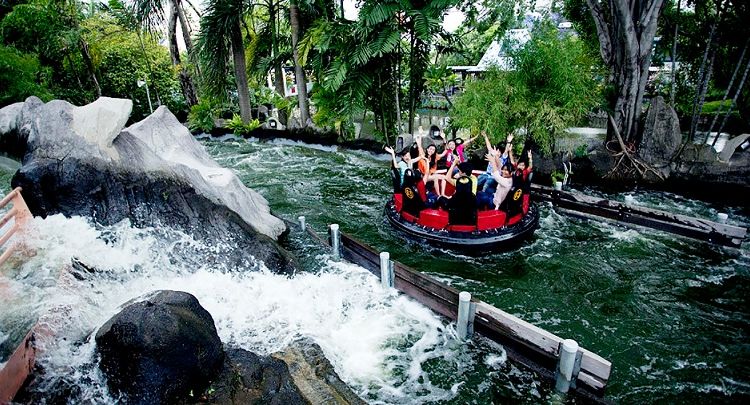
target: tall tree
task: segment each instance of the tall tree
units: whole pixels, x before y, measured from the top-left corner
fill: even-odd
[[[157,32],[164,23],[167,22],[169,47],[173,65],[178,68],[182,92],[188,107],[195,105],[197,102],[197,93],[192,76],[185,65],[182,63],[177,40],[177,23],[180,21],[189,56],[192,52],[192,43],[186,21],[184,8],[180,0],[133,0],[133,8],[137,21],[145,28],[151,32]],[[165,22],[165,10],[168,14]]]
[[[225,98],[226,94],[224,86],[229,58],[232,58],[240,112],[243,122],[247,123],[252,119],[247,74],[244,43],[242,35],[242,19],[244,8],[242,0],[211,0],[201,21],[201,25],[197,40],[197,50],[199,59],[204,67],[202,71],[207,91],[217,96]]]
[[[308,105],[307,82],[304,70],[300,63],[298,46],[300,35],[301,26],[300,15],[300,10],[296,0],[290,0],[290,17],[291,33],[293,57],[295,72],[295,77],[297,85],[297,92],[298,104],[300,111],[300,124],[302,128],[306,127],[310,114]]]
[[[634,142],[639,140],[642,105],[653,49],[653,42],[657,29],[657,23],[664,0],[586,0],[595,23],[602,58],[610,71],[610,80],[616,89],[610,102],[615,128],[610,127],[608,138],[612,138],[613,130],[617,130],[626,141]]]

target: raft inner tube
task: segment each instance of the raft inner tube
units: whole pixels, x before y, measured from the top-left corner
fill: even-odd
[[[520,213],[509,218],[505,211],[495,210],[478,210],[476,225],[460,225],[450,224],[448,211],[441,209],[423,209],[416,216],[402,210],[403,194],[395,194],[386,204],[385,209],[386,218],[392,226],[411,237],[429,244],[473,253],[513,249],[532,235],[538,224],[539,212],[535,204],[531,204],[527,198],[524,204],[524,212]]]

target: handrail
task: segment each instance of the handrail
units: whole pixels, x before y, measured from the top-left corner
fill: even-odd
[[[13,225],[8,228],[7,227],[3,233],[0,229],[0,248],[6,247],[0,256],[0,267],[19,247],[19,243],[14,243],[6,246],[13,236],[21,231],[32,217],[32,215],[21,194],[22,189],[17,187],[0,200],[0,209],[5,208],[9,203],[13,206],[0,220],[0,228],[4,227],[12,220],[14,221]]]

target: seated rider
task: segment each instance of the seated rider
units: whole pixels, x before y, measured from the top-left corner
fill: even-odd
[[[416,159],[412,159],[409,148],[408,147],[403,150],[399,152],[400,160],[396,160],[396,154],[393,148],[386,146],[385,149],[387,152],[391,154],[393,168],[398,170],[400,178],[399,186],[403,187],[405,175],[407,169],[413,169],[413,165],[424,158],[418,156]],[[394,192],[398,192],[400,190],[394,190]]]
[[[441,183],[440,196],[450,198],[445,192],[446,187],[446,183],[451,183],[454,187],[456,184],[456,179],[466,175],[471,182],[471,191],[476,197],[477,187],[477,177],[472,174],[473,168],[470,162],[463,162],[457,165],[455,160],[443,178],[444,182]],[[449,176],[448,173],[453,173],[454,169],[458,173],[454,176]]]
[[[439,185],[438,181],[441,179],[441,175],[435,175],[437,168],[437,159],[436,146],[433,144],[428,145],[426,150],[422,147],[422,141],[424,135],[420,134],[415,136],[416,141],[420,157],[424,158],[418,162],[419,169],[423,174],[422,179],[424,183],[426,191],[427,199],[426,204],[431,208],[435,207],[438,196]]]
[[[533,161],[530,149],[527,153],[528,167],[525,161],[520,161],[516,162],[511,152],[510,156],[511,162],[515,164],[515,168],[511,175],[512,183],[508,199],[507,197],[503,203],[503,209],[508,212],[508,215],[511,216],[522,211],[523,194],[528,193],[529,183],[528,185],[529,175],[533,169]]]
[[[446,167],[452,165],[454,160],[458,159],[458,163],[466,162],[464,149],[477,137],[473,137],[464,142],[463,139],[458,137],[449,141],[446,140],[445,135],[441,130],[440,135],[445,145],[445,150],[437,156],[438,160],[445,158]]]
[[[513,133],[507,135],[505,144],[498,143],[497,147],[493,148],[485,131],[482,132],[489,155],[497,156],[502,149],[502,155],[500,156],[499,167],[503,167],[509,159],[509,151],[512,147]],[[478,189],[485,192],[494,193],[497,183],[492,176],[493,169],[491,163],[488,163],[485,173],[482,173],[478,178]]]
[[[489,153],[484,158],[489,162],[492,171],[491,175],[496,184],[496,188],[494,192],[484,191],[479,191],[477,195],[478,203],[480,208],[493,208],[497,211],[505,199],[513,184],[512,175],[513,168],[508,161],[505,165],[500,166],[501,159]]]
[[[476,225],[477,217],[477,202],[475,194],[476,184],[469,176],[463,174],[454,181],[456,190],[452,197],[447,200],[447,207],[449,214],[449,223],[453,225]],[[468,173],[472,172],[469,169]]]

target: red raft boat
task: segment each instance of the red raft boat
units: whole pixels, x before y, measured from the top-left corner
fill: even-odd
[[[450,224],[451,212],[442,208],[425,208],[418,211],[408,207],[415,198],[427,201],[423,183],[419,181],[416,188],[406,189],[398,193],[394,193],[385,206],[385,214],[391,225],[408,236],[417,240],[426,242],[431,245],[449,248],[471,254],[512,249],[531,236],[538,225],[539,217],[539,210],[530,200],[530,195],[527,190],[518,189],[508,194],[507,198],[516,200],[518,204],[511,213],[501,210],[478,210],[472,224]],[[448,185],[447,193],[451,194],[450,185]]]

